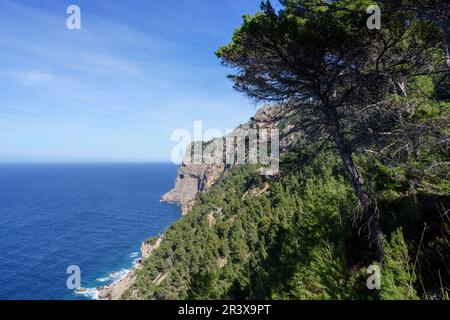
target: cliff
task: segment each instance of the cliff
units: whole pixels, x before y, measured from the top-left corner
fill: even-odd
[[[207,192],[228,170],[234,167],[221,164],[192,164],[192,151],[196,144],[202,142],[192,142],[186,149],[184,157],[177,174],[174,188],[164,195],[161,200],[165,202],[179,204],[181,207],[183,215],[187,214],[191,208],[196,195],[200,192]],[[277,119],[277,114],[278,110],[274,107],[267,106],[259,109],[254,116],[247,122],[239,126],[229,135],[233,135],[236,130],[260,129],[265,128],[269,129],[276,128],[280,130],[280,151],[285,152],[298,140],[295,136],[289,134],[290,127],[281,124]],[[216,150],[210,147],[203,155],[204,158],[211,157]],[[216,139],[208,143],[217,142]]]
[[[174,188],[162,197],[162,201],[179,204],[181,206],[183,215],[187,213],[192,202],[198,192],[203,192],[207,190],[218,180],[225,170],[225,165],[188,164],[182,163],[178,171]]]

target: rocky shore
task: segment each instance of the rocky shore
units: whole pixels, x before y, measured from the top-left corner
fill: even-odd
[[[137,269],[132,269],[126,276],[126,277],[116,283],[112,284],[108,286],[98,288],[99,292],[98,297],[99,300],[119,300],[123,293],[134,283],[135,279],[135,270]]]
[[[143,261],[150,257],[154,250],[158,248],[163,240],[163,236],[160,236],[152,243],[143,242],[141,245],[141,259],[136,265],[133,269],[131,269],[125,277],[119,281],[110,285],[97,288],[98,292],[98,300],[119,300],[126,290],[128,290],[135,280],[135,272],[140,268]]]

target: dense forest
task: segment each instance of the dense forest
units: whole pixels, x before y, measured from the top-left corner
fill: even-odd
[[[244,16],[243,23],[235,32],[231,42],[217,51],[218,58],[235,73],[229,76],[236,88],[257,102],[269,104],[276,110],[276,120],[285,136],[294,135],[300,140],[294,147],[282,153],[280,174],[270,178],[259,175],[256,164],[233,166],[209,191],[198,194],[193,209],[165,232],[162,243],[136,272],[136,281],[122,298],[129,299],[449,299],[450,283],[450,173],[449,150],[450,54],[450,5],[445,1],[379,1],[381,28],[368,28],[370,1],[360,0],[332,1],[281,0],[277,6],[263,1],[259,13]],[[371,277],[379,270],[380,286],[371,287]]]

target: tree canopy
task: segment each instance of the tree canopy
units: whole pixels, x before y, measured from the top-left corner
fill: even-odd
[[[409,94],[420,75],[431,75],[440,70],[445,62],[444,45],[445,38],[434,23],[416,17],[415,12],[398,10],[383,10],[383,24],[380,30],[371,30],[365,25],[368,18],[365,10],[371,3],[367,1],[334,1],[327,3],[319,1],[283,0],[281,9],[277,13],[269,1],[262,3],[260,12],[252,16],[246,15],[242,25],[235,31],[231,43],[220,48],[216,54],[224,64],[237,71],[228,77],[233,81],[236,89],[243,92],[256,101],[277,104],[283,117],[292,119],[295,131],[303,133],[305,144],[313,144],[317,148],[332,145],[338,152],[361,207],[361,219],[366,225],[365,229],[371,245],[375,250],[375,259],[382,260],[382,241],[376,213],[370,194],[354,158],[357,153],[370,151],[378,154],[387,147],[398,146],[416,136],[433,135],[445,125],[437,120],[433,123],[415,125],[404,120],[415,111],[417,104]]]

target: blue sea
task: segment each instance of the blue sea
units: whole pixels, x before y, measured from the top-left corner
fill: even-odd
[[[163,233],[166,228],[182,215],[178,207],[160,202],[160,197],[172,188],[176,174],[177,166],[170,164],[32,164],[0,165],[0,299],[88,299],[96,297],[94,288],[116,281],[125,275],[140,255],[140,245],[146,238]],[[81,274],[81,287],[93,288],[82,295],[68,289],[66,283],[68,277],[67,268],[72,265],[80,266]]]

